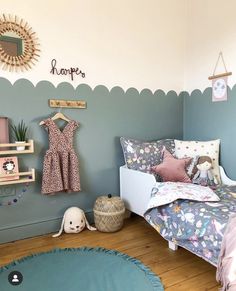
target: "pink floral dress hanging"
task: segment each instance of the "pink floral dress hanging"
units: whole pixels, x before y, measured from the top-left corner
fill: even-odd
[[[49,138],[49,148],[46,153],[44,159],[43,167],[42,188],[42,194],[53,194],[59,192],[77,192],[81,190],[80,184],[79,167],[79,163],[78,158],[73,147],[73,138],[75,130],[79,125],[77,121],[71,120],[67,123],[63,130],[61,131],[54,121],[50,117],[44,121],[43,125],[48,132]]]

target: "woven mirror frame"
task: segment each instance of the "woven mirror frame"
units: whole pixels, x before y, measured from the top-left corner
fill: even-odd
[[[20,70],[22,71],[31,69],[32,67],[38,59],[40,50],[38,49],[39,45],[35,32],[33,32],[31,27],[22,19],[20,19],[16,16],[6,16],[3,14],[0,18],[0,41],[3,40],[0,43],[0,66],[3,70],[16,71],[16,72]],[[10,35],[14,35],[16,40],[20,40],[22,43],[22,53],[14,55],[10,54],[4,49],[3,42],[6,38],[13,39]]]

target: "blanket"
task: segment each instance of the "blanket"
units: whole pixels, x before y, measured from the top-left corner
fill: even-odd
[[[203,258],[215,266],[217,266],[222,241],[225,229],[231,215],[236,213],[236,186],[218,186],[214,192],[220,198],[216,198],[217,201],[212,201],[206,202],[204,199],[209,199],[207,194],[202,197],[204,201],[195,201],[197,200],[181,196],[179,192],[177,196],[172,197],[170,201],[175,198],[177,199],[169,203],[164,203],[160,187],[158,187],[152,191],[152,196],[149,203],[149,207],[144,216],[148,223],[150,223],[165,239],[185,248],[195,254]],[[202,198],[198,196],[199,200]]]

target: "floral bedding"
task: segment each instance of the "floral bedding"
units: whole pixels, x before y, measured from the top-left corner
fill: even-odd
[[[153,207],[147,210],[144,216],[147,221],[168,241],[172,241],[206,260],[215,266],[217,265],[222,240],[227,223],[231,214],[236,213],[236,186],[225,186],[221,185],[214,191],[220,199],[219,201],[213,202],[194,201],[186,199],[178,199],[168,204],[156,207]],[[154,189],[152,192],[152,197],[160,195]]]

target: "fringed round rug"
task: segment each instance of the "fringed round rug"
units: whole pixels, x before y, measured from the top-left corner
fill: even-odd
[[[14,262],[0,269],[0,291],[7,291],[16,290],[19,291],[160,291],[164,290],[159,278],[147,267],[138,260],[116,251],[99,248],[90,248],[85,247],[76,249],[57,249],[50,252],[29,256]],[[20,272],[22,278],[18,275],[11,275],[15,272]],[[17,281],[18,279],[18,283],[13,283]],[[18,284],[16,286],[11,284]]]

